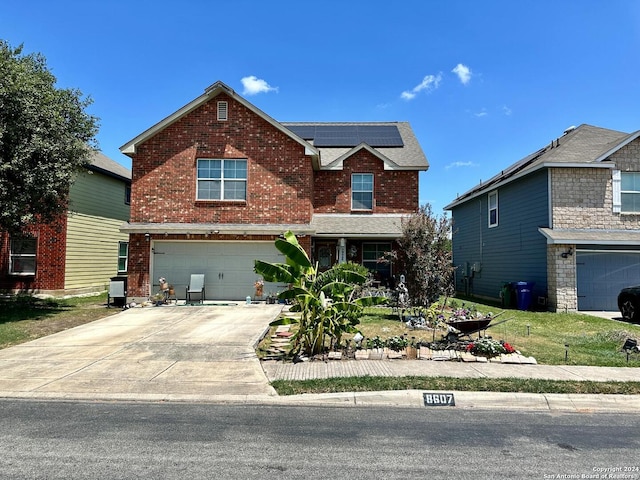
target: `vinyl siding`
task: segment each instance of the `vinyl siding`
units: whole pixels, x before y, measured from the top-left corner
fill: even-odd
[[[128,235],[118,232],[122,221],[118,219],[112,219],[75,213],[68,216],[65,282],[65,289],[71,289],[95,287],[105,288],[110,278],[117,275],[119,241],[128,241]]]
[[[548,188],[547,171],[542,170],[498,189],[498,226],[488,228],[488,194],[496,190],[487,191],[484,195],[474,198],[452,210],[453,227],[453,260],[456,267],[456,290],[465,292],[464,276],[466,271],[473,277],[469,279],[469,292],[475,295],[498,299],[503,282],[532,281],[536,283],[533,292],[534,297],[547,294],[546,239],[538,232],[539,227],[548,226]],[[470,266],[477,264],[480,268],[475,273],[471,273]]]
[[[70,211],[74,213],[79,213],[92,216],[116,219],[123,221],[129,220],[129,205],[125,205],[125,182],[96,172],[83,171],[78,177],[72,186],[70,193]]]

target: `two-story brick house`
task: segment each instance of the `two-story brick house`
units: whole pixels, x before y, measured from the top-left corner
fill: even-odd
[[[454,227],[452,238],[457,290],[495,299],[499,298],[503,285],[509,282],[535,282],[532,293],[534,306],[559,311],[592,310],[617,310],[616,297],[622,287],[640,283],[640,130],[631,134],[587,125],[566,129],[563,135],[462,195],[445,208],[451,210]]]
[[[393,267],[376,261],[401,234],[401,218],[418,210],[418,172],[428,169],[428,162],[409,124],[404,122],[314,123],[280,123],[267,115],[223,83],[217,82],[205,90],[203,94],[121,147],[121,151],[132,158],[133,177],[130,221],[121,228],[130,235],[128,294],[131,298],[142,299],[157,291],[157,278],[164,277],[175,286],[178,296],[182,296],[191,274],[204,273],[207,299],[242,299],[254,293],[253,285],[257,278],[253,270],[253,260],[282,261],[283,257],[275,248],[273,240],[287,230],[292,230],[321,269],[346,260],[360,262],[372,269],[384,280],[394,274]],[[278,286],[267,285],[264,290],[267,294]]]

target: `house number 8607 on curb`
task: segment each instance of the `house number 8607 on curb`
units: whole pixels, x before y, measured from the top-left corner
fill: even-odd
[[[439,392],[435,393],[430,393],[424,392],[423,394],[424,402],[425,406],[455,406],[455,401],[453,393],[443,393]]]

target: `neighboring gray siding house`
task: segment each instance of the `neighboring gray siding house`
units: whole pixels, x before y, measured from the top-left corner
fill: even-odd
[[[524,281],[535,282],[532,305],[557,311],[596,310],[617,310],[617,294],[625,285],[640,284],[640,130],[630,134],[584,124],[570,129],[542,149],[526,157],[460,196],[445,208],[453,213],[453,260],[456,267],[456,290],[487,298],[499,299],[503,285],[508,282]]]

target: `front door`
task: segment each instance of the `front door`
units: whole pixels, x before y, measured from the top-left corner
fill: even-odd
[[[336,246],[336,242],[320,242],[316,244],[316,260],[318,264],[318,271],[325,271],[329,269],[333,266],[335,262]]]

